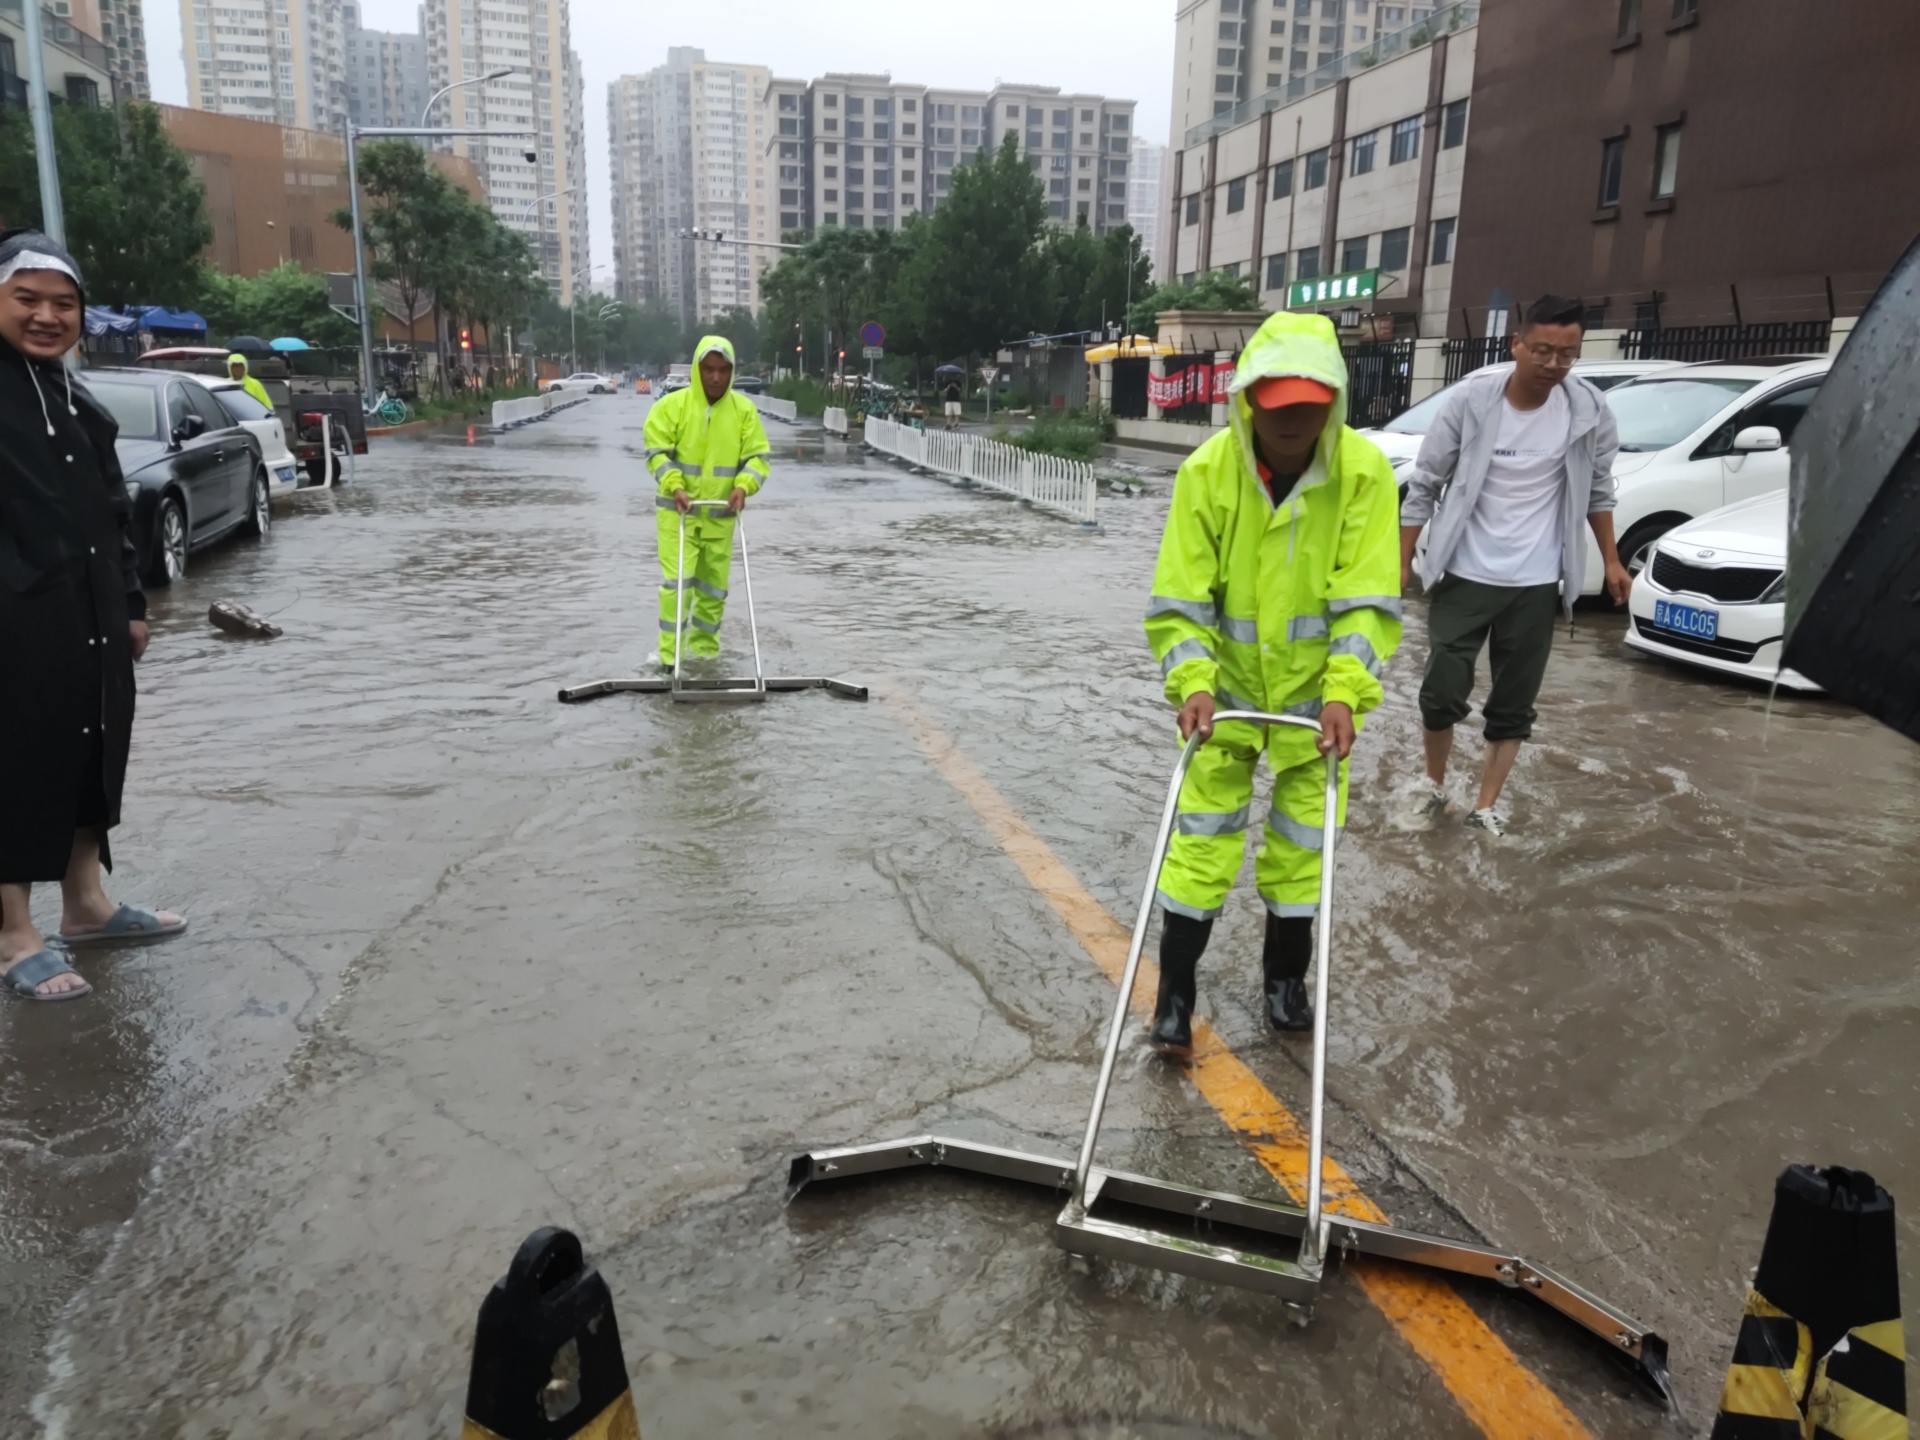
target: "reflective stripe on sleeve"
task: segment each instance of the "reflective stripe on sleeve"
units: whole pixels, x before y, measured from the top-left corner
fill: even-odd
[[[1368,637],[1356,634],[1346,634],[1333,639],[1329,649],[1329,655],[1347,655],[1359,659],[1369,674],[1378,679],[1384,667]]]
[[[1189,639],[1180,642],[1171,648],[1162,660],[1163,677],[1170,675],[1177,666],[1193,660],[1212,660],[1214,656],[1207,646],[1199,639]]]
[[[1155,595],[1151,597],[1144,618],[1150,620],[1159,616],[1177,614],[1209,629],[1217,629],[1219,625],[1219,611],[1211,601],[1200,601]]]
[[[1336,616],[1361,608],[1372,608],[1380,610],[1397,620],[1403,619],[1403,605],[1400,596],[1377,595],[1328,599],[1328,612]]]

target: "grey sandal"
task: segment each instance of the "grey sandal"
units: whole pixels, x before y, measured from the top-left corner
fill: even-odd
[[[51,1003],[76,1000],[92,993],[92,987],[83,981],[79,988],[52,994],[37,994],[37,986],[65,974],[77,974],[59,950],[43,949],[21,960],[0,976],[10,988],[28,1000]]]
[[[178,935],[188,927],[184,919],[172,925],[163,925],[154,912],[123,904],[102,928],[76,935],[60,934],[57,942],[69,950],[107,944],[148,943]]]

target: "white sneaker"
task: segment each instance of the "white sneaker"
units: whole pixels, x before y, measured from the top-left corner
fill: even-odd
[[[1396,829],[1411,832],[1431,831],[1440,818],[1447,814],[1451,806],[1451,801],[1444,787],[1423,776],[1405,791],[1402,802],[1389,819]]]
[[[1464,823],[1467,828],[1484,831],[1494,838],[1504,837],[1508,832],[1507,822],[1491,808],[1473,810],[1466,817]]]

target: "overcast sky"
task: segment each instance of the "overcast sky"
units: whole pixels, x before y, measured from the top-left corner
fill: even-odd
[[[984,90],[998,81],[1040,84],[1137,100],[1137,134],[1164,142],[1169,122],[1174,0],[970,0],[914,4],[869,0],[571,0],[572,39],[584,65],[586,142],[591,205],[592,253],[596,263],[611,263],[606,128],[606,88],[613,79],[664,63],[669,45],[696,45],[714,60],[766,65],[780,76],[811,79],[830,71],[891,72],[898,81]],[[178,0],[144,0],[154,98],[167,103],[186,104]],[[418,0],[362,0],[364,23],[373,28],[416,31]]]

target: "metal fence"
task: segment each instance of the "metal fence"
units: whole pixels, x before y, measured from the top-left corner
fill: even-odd
[[[925,430],[870,416],[864,426],[864,442],[875,450],[932,471],[1005,494],[1088,525],[1096,524],[1097,481],[1090,464],[1039,454],[958,432]]]
[[[1143,358],[1123,358],[1112,361],[1112,396],[1110,409],[1114,418],[1143,419],[1148,416],[1148,379],[1151,362]]]
[[[1378,427],[1410,406],[1414,341],[1409,339],[1357,342],[1341,346],[1349,376],[1347,424],[1357,427]]]
[[[1448,339],[1443,343],[1442,352],[1445,369],[1445,383],[1452,384],[1472,372],[1487,365],[1503,362],[1510,358],[1510,337],[1505,334],[1461,339]]]
[[[1630,359],[1662,359],[1692,362],[1751,359],[1786,354],[1827,354],[1831,338],[1831,325],[1825,320],[1758,324],[1632,329],[1622,337],[1621,355]]]

